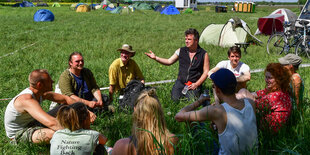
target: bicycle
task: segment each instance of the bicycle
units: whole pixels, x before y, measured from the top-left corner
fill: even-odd
[[[284,26],[284,32],[277,32],[271,35],[267,43],[267,50],[268,54],[275,53],[281,55],[284,51],[287,55],[292,47],[296,47],[302,37],[302,34],[298,31],[291,29],[291,23],[284,23],[283,28]]]
[[[310,58],[310,40],[309,36],[306,35],[309,34],[309,26],[306,26],[310,23],[307,21],[301,20],[303,21],[299,21],[299,24],[303,26],[303,36],[299,41],[296,46],[295,50],[295,54],[299,56],[308,56],[306,57]]]

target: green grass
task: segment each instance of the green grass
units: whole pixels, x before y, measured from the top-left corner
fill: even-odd
[[[254,34],[257,27],[257,18],[269,15],[277,7],[256,7],[256,13],[215,13],[213,6],[208,13],[203,5],[198,7],[201,11],[190,14],[184,14],[172,16],[163,15],[153,11],[137,11],[128,15],[111,14],[103,10],[98,10],[86,13],[77,13],[66,7],[55,8],[49,7],[55,16],[55,22],[33,22],[33,15],[39,8],[16,8],[0,6],[0,53],[0,62],[1,66],[0,79],[0,99],[13,97],[28,86],[27,79],[28,75],[33,69],[40,68],[48,69],[53,79],[58,82],[59,76],[67,66],[68,55],[74,51],[82,52],[85,60],[85,67],[90,68],[93,72],[99,86],[104,87],[108,86],[108,68],[114,59],[119,57],[118,48],[125,43],[130,44],[137,53],[133,59],[137,62],[146,78],[146,82],[172,79],[176,78],[178,70],[178,63],[168,67],[147,58],[143,53],[152,50],[157,56],[169,58],[177,48],[184,46],[184,31],[190,27],[195,28],[201,33],[206,26],[212,23],[222,24],[232,17],[238,17],[246,21]],[[296,115],[298,121],[297,125],[291,126],[284,133],[280,133],[277,137],[273,137],[260,134],[259,139],[260,146],[259,153],[264,154],[269,153],[274,154],[278,153],[307,154],[310,143],[310,131],[309,86],[310,82],[309,75],[310,68],[300,68],[299,72],[305,81],[305,100],[304,115]],[[205,136],[192,135],[188,125],[184,123],[179,123],[174,120],[174,115],[188,103],[182,102],[177,105],[170,100],[170,93],[173,83],[156,85],[158,96],[164,108],[166,120],[170,131],[180,136],[180,146],[182,150],[178,154],[190,154],[205,151],[203,141],[213,139],[207,125],[200,134]],[[101,115],[91,127],[99,131],[109,138],[108,146],[113,146],[118,139],[130,136],[131,124],[131,115],[118,112],[111,116]],[[256,36],[265,43],[261,46],[248,46],[248,54],[243,54],[241,60],[249,65],[251,69],[264,68],[269,62],[277,62],[278,55],[268,55],[266,51],[267,36]],[[17,146],[10,145],[3,127],[0,131],[0,154],[45,154],[49,152],[49,147],[30,144],[21,144]],[[210,68],[214,67],[218,62],[227,58],[227,49],[211,45],[200,44],[208,51],[210,58]],[[264,88],[264,78],[263,73],[254,73],[248,85],[248,90],[253,91]],[[3,124],[4,111],[9,101],[0,101],[0,124]],[[207,79],[203,86],[210,89],[211,81]],[[297,7],[290,7],[292,11],[299,14]],[[43,108],[47,109],[49,102],[45,100]],[[309,59],[303,58],[303,63],[310,63]],[[16,52],[3,58],[2,56],[12,52]],[[102,92],[108,94],[107,90]],[[171,111],[171,115],[166,114]],[[195,136],[201,139],[194,138]]]

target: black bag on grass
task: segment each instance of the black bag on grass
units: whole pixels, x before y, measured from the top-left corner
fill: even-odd
[[[137,80],[133,80],[129,82],[123,92],[123,99],[119,100],[119,107],[123,110],[133,110],[135,101],[139,95],[141,91],[142,91],[147,88],[145,86],[141,81]]]

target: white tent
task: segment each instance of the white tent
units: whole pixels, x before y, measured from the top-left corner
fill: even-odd
[[[246,23],[242,20],[238,18],[235,19],[231,19],[225,24],[211,24],[206,27],[202,33],[199,39],[199,43],[211,44],[223,47],[227,47],[234,46],[236,42],[237,43],[244,43],[250,40],[251,39],[247,40],[250,35],[255,41],[256,39],[259,43],[260,41],[258,39],[251,35],[250,30],[250,29]]]

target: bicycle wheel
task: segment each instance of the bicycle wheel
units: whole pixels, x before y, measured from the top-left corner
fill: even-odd
[[[297,44],[295,50],[295,54],[299,56],[308,56],[306,57],[310,58],[310,53],[309,55],[310,51],[308,41],[304,42],[306,43],[304,44],[303,45],[304,39],[301,39]]]
[[[284,34],[280,33],[275,33],[277,34],[273,34],[269,39],[267,43],[267,50],[268,54],[274,53],[277,54],[281,54],[283,51],[286,44],[285,42],[285,38]]]

